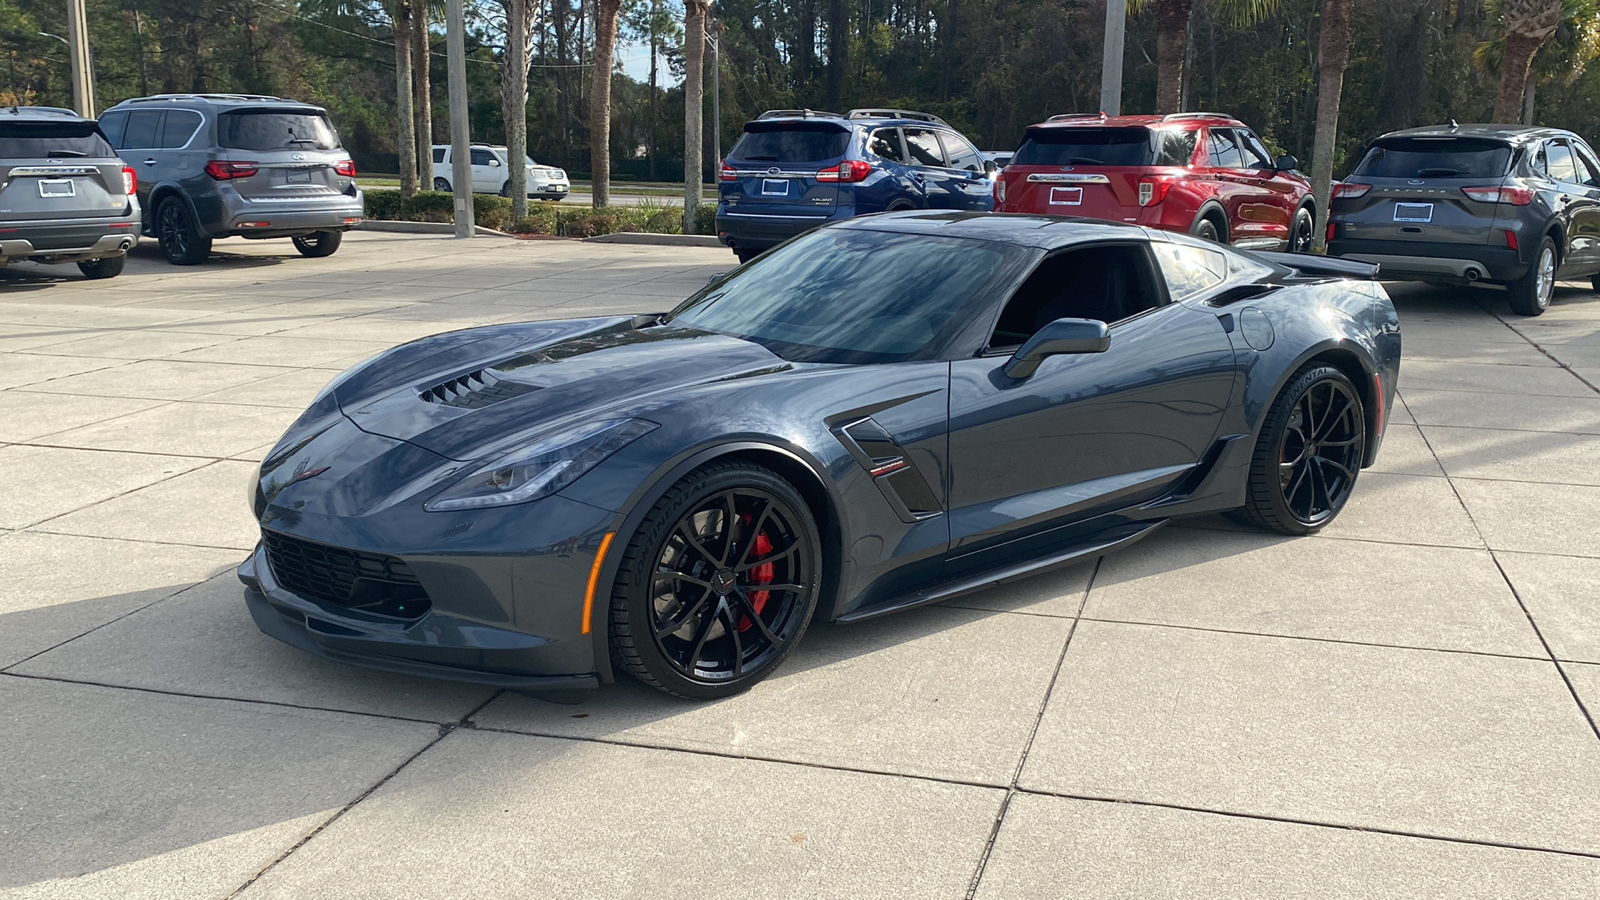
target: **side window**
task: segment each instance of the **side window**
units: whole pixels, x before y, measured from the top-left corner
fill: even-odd
[[[983,158],[979,152],[963,139],[949,133],[944,133],[939,136],[943,143],[949,168],[977,172],[984,172]]]
[[[197,113],[185,111],[167,111],[158,139],[158,145],[165,149],[174,149],[184,147],[202,123],[202,117]]]
[[[485,166],[489,166],[494,158],[492,154],[486,149],[473,148],[470,152],[470,157],[471,165],[475,167]]]
[[[442,164],[445,162],[446,152],[446,148],[433,148],[433,161],[437,164]]]
[[[1556,181],[1569,184],[1581,183],[1576,169],[1576,165],[1570,149],[1564,141],[1554,140],[1547,143],[1547,171],[1551,178]]]
[[[1160,147],[1156,159],[1155,165],[1187,167],[1191,165],[1196,147],[1198,130],[1193,129],[1169,130],[1156,132],[1162,135]]]
[[[1579,176],[1583,179],[1583,183],[1590,186],[1600,186],[1600,163],[1590,149],[1580,141],[1575,141],[1572,145],[1577,157],[1580,167]]]
[[[1221,168],[1240,168],[1244,166],[1242,152],[1231,129],[1210,129],[1208,147],[1211,166]]]
[[[1019,345],[1048,323],[1063,318],[1080,318],[1114,323],[1155,307],[1159,294],[1149,280],[1151,276],[1147,255],[1140,246],[1110,245],[1066,251],[1046,257],[1011,296],[989,341],[990,349]]]
[[[898,130],[894,128],[884,128],[872,132],[868,142],[868,150],[882,159],[902,163],[906,162]]]
[[[907,149],[913,164],[941,168],[946,167],[943,153],[936,134],[930,130],[910,129],[903,129]]]
[[[108,140],[114,148],[122,147],[122,140],[127,122],[127,113],[123,112],[106,113],[100,120],[100,125]]]
[[[1162,242],[1152,242],[1152,246],[1173,300],[1177,301],[1199,293],[1222,283],[1227,278],[1228,270],[1227,257],[1220,251],[1202,247]]]
[[[1270,154],[1255,135],[1248,131],[1235,131],[1236,135],[1240,140],[1246,167],[1250,168],[1265,169],[1273,168]]]
[[[163,116],[162,111],[143,110],[130,112],[121,147],[129,149],[152,149],[158,147],[158,138]]]
[[[1535,152],[1532,164],[1535,170],[1539,173],[1548,176],[1548,159],[1545,144],[1541,143]]]

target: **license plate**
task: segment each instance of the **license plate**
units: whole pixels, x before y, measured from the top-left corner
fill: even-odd
[[[1079,187],[1051,187],[1049,198],[1049,205],[1059,205],[1078,206],[1082,204],[1083,189]]]
[[[789,182],[785,179],[764,179],[762,185],[762,194],[765,196],[787,196],[789,189]]]
[[[1393,216],[1394,221],[1409,223],[1430,223],[1434,205],[1430,203],[1396,203]]]
[[[76,196],[75,183],[70,179],[46,179],[38,182],[40,196],[46,198],[70,198]]]
[[[307,169],[301,169],[299,170],[289,170],[286,176],[286,183],[291,184],[309,184],[311,181],[311,172]]]

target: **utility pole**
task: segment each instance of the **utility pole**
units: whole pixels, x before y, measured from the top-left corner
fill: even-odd
[[[1120,116],[1126,15],[1126,0],[1107,0],[1107,6],[1104,36],[1102,78],[1100,109],[1108,116]]]
[[[465,61],[463,0],[447,0],[447,68],[452,167],[451,185],[453,189],[455,236],[459,238],[471,238],[475,232],[470,153],[470,133]]]
[[[71,75],[74,107],[79,114],[87,118],[94,118],[96,114],[94,94],[93,77],[88,41],[85,0],[68,0],[68,43],[71,59]]]

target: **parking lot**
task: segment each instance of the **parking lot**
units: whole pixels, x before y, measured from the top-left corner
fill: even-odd
[[[1600,296],[1568,284],[1542,318],[1513,318],[1497,290],[1393,286],[1407,350],[1388,439],[1338,522],[1315,538],[1266,537],[1215,518],[1182,524],[1096,562],[864,624],[814,627],[786,666],[746,695],[709,705],[678,701],[624,680],[576,706],[347,668],[280,645],[256,631],[232,570],[257,539],[244,496],[255,464],[321,385],[347,365],[403,340],[473,324],[668,308],[734,262],[727,250],[355,233],[331,259],[301,259],[286,242],[223,242],[205,267],[176,269],[141,247],[120,278],[86,283],[72,266],[0,268],[0,759],[0,897],[692,897],[1056,898],[1060,897],[1585,898],[1600,895]]]

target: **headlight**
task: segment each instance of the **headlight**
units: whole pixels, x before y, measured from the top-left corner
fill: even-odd
[[[543,438],[531,445],[512,452],[482,467],[425,503],[424,508],[430,511],[468,509],[522,503],[557,493],[624,446],[659,427],[656,423],[638,419],[621,419],[590,423]]]

